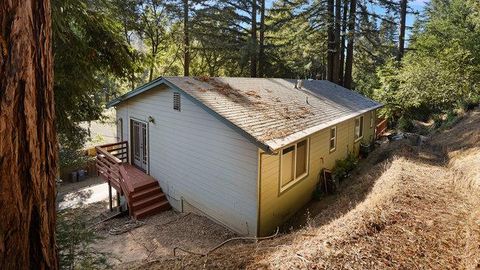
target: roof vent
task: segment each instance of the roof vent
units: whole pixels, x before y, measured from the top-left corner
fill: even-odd
[[[301,89],[303,86],[303,80],[297,80],[295,87],[297,89]]]

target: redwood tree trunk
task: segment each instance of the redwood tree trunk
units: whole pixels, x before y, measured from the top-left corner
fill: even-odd
[[[49,0],[1,0],[0,5],[0,218],[0,269],[58,269],[58,264],[55,245],[55,181],[57,166],[57,145],[54,122],[53,68],[51,36],[51,12]]]
[[[356,8],[356,0],[351,0],[350,5],[350,13],[348,25],[348,42],[346,56],[345,67],[344,86],[350,90],[352,86],[352,80],[353,60],[354,46],[355,30]]]
[[[260,23],[259,44],[259,59],[258,64],[259,62],[258,69],[258,73],[259,77],[264,77],[265,75],[265,60],[266,62],[265,55],[265,0],[260,0]]]
[[[251,23],[251,36],[253,49],[251,50],[250,63],[250,76],[253,77],[257,77],[257,2],[256,0],[252,0],[252,4]]]
[[[334,8],[334,0],[328,0],[327,3],[327,25],[328,31],[327,29],[328,34],[327,38],[328,42],[327,46],[328,50],[327,55],[327,80],[334,82],[335,54],[335,31]]]
[[[335,33],[334,40],[334,51],[333,72],[333,82],[339,84],[340,82],[340,74],[341,66],[340,62],[341,58],[340,52],[341,48],[341,14],[341,0],[336,0],[335,3],[335,28],[334,35]]]
[[[340,58],[340,69],[339,74],[340,78],[339,79],[339,83],[340,85],[344,85],[344,76],[345,58],[346,38],[347,27],[348,5],[348,1],[344,0],[343,12],[342,25],[342,35],[341,39]]]

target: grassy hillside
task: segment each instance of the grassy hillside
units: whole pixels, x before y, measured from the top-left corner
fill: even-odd
[[[406,140],[381,147],[360,164],[359,168],[343,186],[338,194],[325,199],[325,203],[312,214],[306,226],[273,239],[255,243],[238,243],[223,247],[206,257],[187,255],[158,258],[137,268],[166,269],[231,268],[266,269],[418,269],[444,269],[448,268],[473,269],[480,267],[480,111],[471,113],[452,128],[438,133],[419,146],[414,146]]]

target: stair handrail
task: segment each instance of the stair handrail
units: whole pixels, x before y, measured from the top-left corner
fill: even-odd
[[[132,215],[132,208],[130,204],[130,194],[128,186],[129,180],[128,182],[129,177],[127,172],[123,165],[123,161],[118,158],[112,154],[106,149],[104,147],[114,146],[116,144],[109,144],[95,147],[97,154],[97,167],[102,174],[106,177],[108,182],[114,181],[120,189],[120,194],[124,195],[129,211],[130,215]],[[117,178],[111,176],[119,176]]]

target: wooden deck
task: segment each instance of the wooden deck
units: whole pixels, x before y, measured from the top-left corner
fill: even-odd
[[[118,194],[124,196],[126,200],[130,215],[135,218],[140,219],[171,208],[165,195],[162,191],[157,180],[134,166],[128,164],[128,142],[121,142],[114,144],[110,144],[96,147],[97,155],[97,168],[99,173],[109,185],[111,195],[111,188],[117,189]],[[112,204],[112,199],[110,194],[110,207]]]

